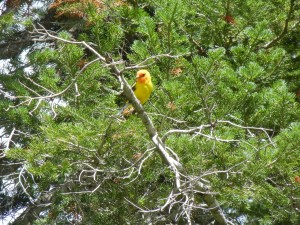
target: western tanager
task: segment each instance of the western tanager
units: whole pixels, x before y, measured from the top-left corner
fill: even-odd
[[[134,92],[135,95],[142,105],[143,104],[149,99],[149,98],[153,89],[153,85],[151,81],[151,77],[149,72],[146,70],[139,70],[137,73],[136,78],[136,82],[132,88]],[[127,104],[122,108],[121,113],[124,115],[128,115],[132,113],[133,109],[133,108],[131,104]]]
[[[151,81],[151,77],[149,72],[146,70],[140,70],[137,72],[136,79],[136,83],[133,87],[134,93],[136,97],[137,97],[141,104],[144,104],[149,98],[153,89],[153,85]]]

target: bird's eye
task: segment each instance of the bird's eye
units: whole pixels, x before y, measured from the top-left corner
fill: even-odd
[[[141,77],[143,77],[147,74],[142,74]]]

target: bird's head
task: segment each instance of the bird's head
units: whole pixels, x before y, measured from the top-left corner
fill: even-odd
[[[137,73],[136,77],[137,81],[137,82],[142,83],[144,83],[151,80],[151,78],[150,73],[146,70],[139,70]]]

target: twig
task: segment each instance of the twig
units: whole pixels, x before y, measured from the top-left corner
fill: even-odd
[[[38,87],[39,87],[52,94],[55,94],[53,92],[41,85],[37,83],[29,77],[28,76],[24,76],[25,78]]]
[[[201,126],[194,128],[193,128],[186,130],[180,129],[176,129],[170,130],[163,135],[162,140],[164,143],[168,137],[169,136],[173,134],[179,133],[180,134],[193,134],[197,132],[201,132],[203,128],[209,128],[212,126],[210,125],[201,125]]]
[[[248,162],[248,160],[243,160],[242,162],[238,163],[237,164],[232,166],[226,170],[221,171],[217,171],[207,172],[201,175],[200,178],[204,178],[203,177],[215,174],[223,173],[228,174],[229,172],[233,174],[242,174],[242,172],[231,172],[231,170],[246,162]]]
[[[12,108],[16,108],[27,103],[29,105],[34,100],[39,100],[37,105],[31,112],[31,113],[36,110],[40,103],[41,103],[40,100],[52,99],[60,96],[67,92],[76,82],[78,78],[83,72],[87,67],[96,62],[100,60],[98,59],[96,59],[84,65],[81,70],[77,72],[77,75],[73,78],[71,82],[65,89],[60,92],[56,93],[50,92],[50,95],[47,95],[43,96],[31,89],[22,83],[20,82],[23,86],[31,91],[37,95],[37,97],[23,96],[16,96],[13,98],[17,98],[21,99],[24,98],[27,99],[20,102],[20,103],[14,106],[10,106],[5,110],[7,111]],[[55,111],[52,112],[54,112],[54,116],[56,115]],[[54,109],[53,106],[52,109]]]
[[[172,55],[169,53],[167,54],[162,54],[151,56],[147,58],[141,62],[133,66],[129,66],[124,68],[122,72],[126,70],[139,69],[148,67],[152,65],[154,63],[150,64],[148,64],[146,65],[144,64],[151,60],[156,59],[154,60],[161,58],[171,58],[175,59],[185,56],[190,55],[190,53],[183,54],[177,55]]]
[[[7,140],[6,149],[7,150],[9,150],[10,143],[12,140],[12,138],[14,134],[16,129],[14,127],[13,129],[9,136]]]
[[[24,165],[21,169],[20,173],[19,174],[19,184],[21,185],[23,192],[27,195],[29,199],[32,204],[35,204],[35,202],[33,198],[31,196],[27,191],[27,187],[26,189],[23,183],[22,179],[23,177],[25,181],[27,179],[25,179],[23,174],[26,169],[25,170],[25,166]]]
[[[36,32],[39,34],[45,34],[50,37],[54,39],[59,40],[65,43],[81,45],[85,46],[88,49],[98,57],[102,62],[106,62],[105,58],[97,52],[97,51],[84,41],[78,42],[80,41],[73,41],[61,38],[51,34],[40,24],[38,25],[42,28],[43,32],[42,32],[38,29],[35,28]]]
[[[125,200],[132,205],[140,210],[140,212],[144,212],[148,213],[153,212],[159,212],[160,210],[161,209],[149,210],[145,210],[135,204],[130,201],[125,197],[124,198]]]
[[[273,141],[272,140],[267,131],[273,132],[273,130],[271,129],[259,127],[245,126],[239,125],[234,123],[230,121],[222,120],[218,120],[217,123],[226,123],[239,128],[250,130],[258,130],[264,132],[268,139],[271,144],[274,145]]]
[[[160,116],[170,120],[179,124],[186,123],[186,121],[182,120],[176,119],[172,117],[167,116],[162,114],[156,113],[148,113],[149,115]]]

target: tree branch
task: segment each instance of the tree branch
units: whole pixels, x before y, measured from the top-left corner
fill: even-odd
[[[263,48],[267,49],[272,47],[287,34],[288,30],[289,23],[292,16],[292,15],[294,8],[295,0],[290,0],[290,4],[289,11],[287,15],[287,17],[284,23],[284,26],[280,34],[274,39],[263,46]],[[295,24],[299,24],[299,20],[298,22]]]
[[[173,151],[165,145],[162,139],[159,135],[152,121],[134,94],[130,86],[123,75],[123,71],[140,68],[150,60],[164,57],[177,58],[182,56],[173,56],[169,54],[163,54],[149,57],[140,63],[134,66],[125,67],[122,71],[117,66],[124,62],[115,62],[109,55],[103,56],[96,51],[91,45],[85,42],[72,41],[63,39],[49,33],[43,26],[41,30],[36,29],[36,33],[46,35],[51,38],[67,43],[72,44],[82,45],[96,55],[97,59],[102,62],[104,67],[109,67],[112,73],[118,80],[121,86],[121,88],[124,94],[131,103],[135,109],[146,129],[146,130],[156,149],[163,161],[174,173],[174,182],[176,187],[176,191],[172,192],[170,196],[170,201],[166,203],[171,209],[175,204],[179,204],[181,210],[177,215],[178,218],[184,215],[189,224],[191,224],[191,216],[192,208],[195,207],[194,200],[195,190],[205,193],[204,196],[204,200],[207,205],[207,209],[209,209],[218,223],[224,225],[228,222],[223,213],[215,197],[206,185],[200,181],[196,182],[194,187],[190,188],[187,190],[185,189],[189,181],[189,176],[187,175],[183,166],[179,161],[179,159]],[[77,78],[75,78],[67,88],[61,92],[56,94],[52,94],[48,96],[40,96],[30,99],[50,98],[59,96],[68,90],[72,84],[73,86]],[[90,171],[94,173],[98,170],[94,168]],[[179,201],[174,196],[181,196]],[[77,77],[82,73],[78,72]],[[95,188],[98,189],[100,185]]]

